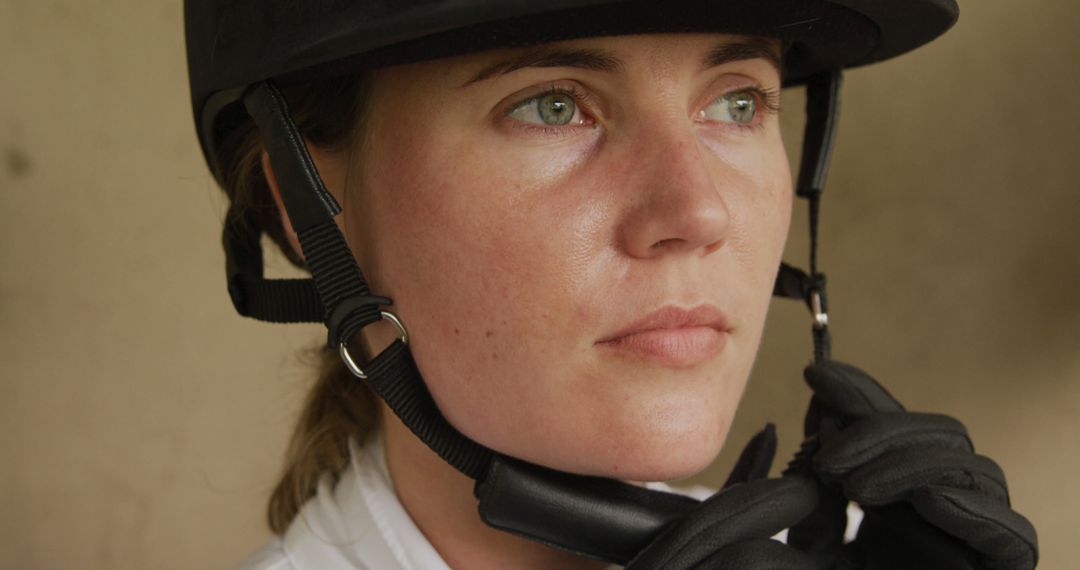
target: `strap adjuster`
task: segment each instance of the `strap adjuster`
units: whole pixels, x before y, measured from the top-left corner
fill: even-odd
[[[828,327],[829,321],[826,288],[826,280],[824,274],[819,273],[808,277],[804,294],[804,298],[811,313],[813,321],[813,329],[820,331],[824,330]]]
[[[811,309],[814,321],[814,327],[820,330],[825,328],[829,325],[828,315],[824,308],[822,294],[818,289],[811,292]]]
[[[348,316],[355,311],[373,307],[392,305],[392,300],[385,297],[362,295],[358,295],[344,299],[338,303],[327,320],[328,336],[328,346],[333,347],[347,340],[340,337],[342,324]],[[369,317],[369,321],[365,325],[380,319]],[[372,316],[378,316],[378,313],[373,313]]]

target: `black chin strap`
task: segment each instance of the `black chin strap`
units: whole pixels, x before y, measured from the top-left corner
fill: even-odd
[[[439,411],[422,380],[406,345],[407,337],[402,326],[402,337],[361,368],[353,359],[352,354],[363,354],[357,349],[356,334],[364,327],[383,318],[397,318],[380,307],[392,303],[389,299],[372,296],[366,281],[334,219],[341,209],[324,186],[301,135],[290,117],[287,102],[274,84],[268,81],[252,85],[244,95],[244,104],[258,128],[278,182],[283,201],[312,275],[311,286],[290,285],[299,289],[306,287],[317,290],[322,312],[318,316],[311,314],[311,303],[295,304],[281,312],[327,323],[329,347],[340,350],[353,372],[364,376],[372,388],[419,438],[451,465],[473,479],[483,479],[491,461],[491,451],[467,438],[450,425]],[[234,279],[230,274],[230,282],[249,287],[239,295],[243,301],[279,284],[262,278],[260,261],[257,273]],[[289,305],[291,299],[281,298],[282,305]],[[244,303],[249,312],[257,307]]]
[[[828,328],[828,309],[824,276],[818,269],[817,253],[821,195],[824,188],[829,160],[838,122],[842,74],[839,71],[814,77],[807,85],[806,122],[802,161],[797,188],[798,195],[808,200],[810,229],[810,275],[788,268],[782,268],[781,272],[798,272],[795,276],[788,278],[790,291],[798,290],[814,317],[813,333],[815,361],[820,362],[830,359],[831,340]],[[810,515],[789,529],[788,544],[819,557],[822,564],[831,567],[834,561],[832,557],[835,547],[843,543],[846,520],[847,498],[835,489],[820,488],[817,505]],[[815,395],[811,400],[804,422],[804,439],[795,457],[784,471],[784,475],[801,475],[814,478],[810,462],[820,445],[819,434],[826,420],[821,402]]]
[[[482,519],[493,526],[594,558],[625,564],[668,523],[693,509],[697,502],[680,496],[642,489],[619,481],[566,474],[504,457],[466,437],[449,424],[432,399],[407,347],[407,332],[394,315],[382,308],[391,304],[389,299],[372,296],[365,279],[334,219],[341,209],[322,182],[301,135],[291,119],[285,99],[271,80],[248,87],[243,103],[256,124],[271,161],[287,211],[313,277],[309,280],[265,280],[258,234],[240,222],[227,224],[224,237],[230,293],[240,314],[274,322],[326,322],[329,347],[339,350],[351,371],[367,382],[414,434],[453,467],[476,481]],[[811,275],[782,264],[773,293],[804,300],[815,314],[815,351],[820,359],[828,356],[828,339],[824,279],[816,270],[818,204],[833,137],[840,76],[838,72],[811,82],[808,88],[808,121],[798,193],[811,203]],[[385,317],[399,326],[401,337],[363,366],[355,362],[355,335],[364,327]],[[767,429],[741,457],[738,479],[766,477],[775,447],[775,433]]]
[[[837,71],[815,76],[806,85],[806,120],[800,169],[796,190],[798,196],[808,200],[810,237],[809,274],[786,264],[781,264],[773,294],[782,297],[803,300],[809,308],[813,317],[813,333],[815,361],[819,362],[830,358],[831,338],[828,327],[828,310],[825,275],[818,270],[818,244],[820,209],[820,200],[824,189],[839,117],[842,71]]]

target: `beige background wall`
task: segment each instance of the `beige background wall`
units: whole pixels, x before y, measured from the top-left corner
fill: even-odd
[[[261,514],[308,374],[296,350],[319,342],[318,328],[268,326],[234,317],[225,294],[218,231],[223,205],[198,156],[187,105],[180,0],[0,0],[0,459],[0,568],[174,569],[230,567],[267,538]],[[1034,520],[1042,538],[1045,568],[1073,568],[1078,552],[1080,445],[1080,242],[1080,103],[1076,61],[1080,53],[1080,6],[1072,0],[964,2],[960,25],[941,42],[897,62],[848,75],[845,112],[826,204],[823,263],[831,277],[836,355],[876,372],[910,408],[948,412],[966,421],[980,450],[998,460],[1010,476],[1015,506]],[[798,442],[798,424],[807,395],[798,375],[809,356],[808,320],[801,306],[778,303],[733,442],[739,444],[767,419],[779,420],[786,457]],[[788,259],[804,263],[804,226],[800,209]],[[797,142],[800,96],[791,95],[786,119]],[[727,453],[718,462],[714,481],[731,462]]]

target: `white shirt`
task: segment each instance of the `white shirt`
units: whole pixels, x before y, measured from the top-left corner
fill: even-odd
[[[390,480],[380,439],[375,437],[361,451],[350,441],[351,466],[344,470],[337,485],[333,486],[330,477],[324,477],[319,483],[316,495],[305,504],[284,535],[273,539],[239,566],[238,570],[449,570],[448,566],[416,526],[396,497]]]
[[[350,441],[350,466],[343,472],[337,486],[332,485],[330,477],[324,477],[318,485],[317,494],[304,505],[283,536],[274,538],[240,565],[236,570],[451,570],[414,523],[396,497],[386,464],[381,438],[375,437],[361,449]],[[711,494],[712,490],[703,487],[680,491],[702,499]],[[671,491],[665,484],[648,484],[650,488]]]
[[[306,502],[283,536],[276,536],[266,545],[247,558],[236,570],[451,570],[414,523],[397,498],[390,478],[381,437],[373,437],[360,449],[353,440],[349,442],[350,464],[335,487],[328,476],[321,478],[315,496]],[[684,494],[700,500],[706,500],[716,490],[701,486],[674,489],[662,482],[645,484],[651,489]],[[855,503],[848,503],[845,542],[854,541],[864,513]],[[787,529],[772,538],[786,543]],[[608,570],[621,568],[613,565]]]

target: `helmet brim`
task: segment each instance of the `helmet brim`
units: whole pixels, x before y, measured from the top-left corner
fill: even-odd
[[[910,51],[938,37],[954,24],[959,14],[955,0],[671,0],[664,2],[581,0],[521,0],[395,1],[391,9],[386,2],[330,1],[187,1],[185,7],[190,87],[198,134],[208,161],[213,165],[216,144],[239,118],[229,116],[245,87],[263,79],[311,80],[384,66],[434,59],[500,47],[522,46],[594,36],[671,32],[730,33],[779,38],[784,44],[783,67],[785,86],[800,85],[818,72],[866,65]]]

